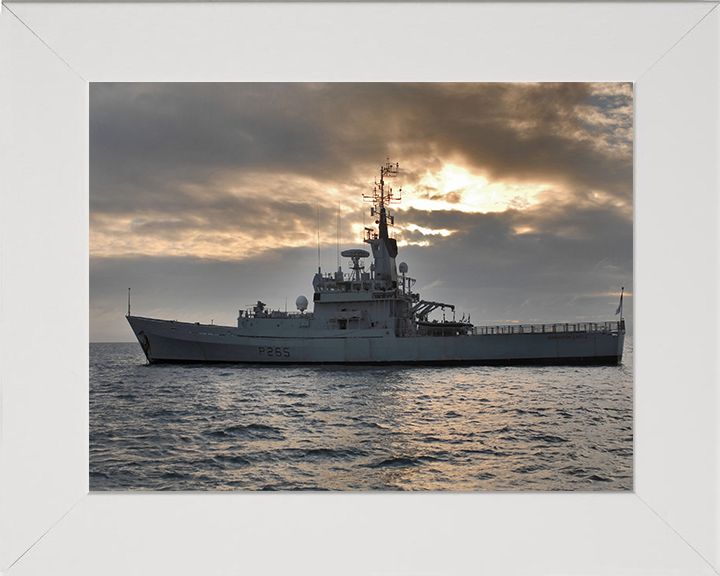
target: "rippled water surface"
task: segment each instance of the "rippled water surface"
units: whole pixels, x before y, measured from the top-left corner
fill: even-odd
[[[274,367],[231,365],[147,365],[138,344],[90,344],[90,490],[516,490],[631,490],[633,446],[632,387],[632,340],[627,337],[622,367],[382,367]]]

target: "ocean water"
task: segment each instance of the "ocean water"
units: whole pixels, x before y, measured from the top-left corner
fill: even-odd
[[[212,365],[147,365],[138,343],[94,343],[90,345],[90,490],[189,490],[514,491],[632,491],[633,437],[632,338],[626,337],[623,365],[599,367],[384,367]]]

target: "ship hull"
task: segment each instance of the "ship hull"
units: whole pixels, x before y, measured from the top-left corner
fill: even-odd
[[[128,320],[149,363],[242,363],[265,364],[344,364],[485,365],[616,365],[621,362],[625,330],[597,331],[467,334],[452,336],[433,336],[411,335],[397,337],[392,331],[384,329],[362,330],[340,334],[336,331],[282,330],[265,334],[249,334],[238,328],[187,323],[128,316]]]

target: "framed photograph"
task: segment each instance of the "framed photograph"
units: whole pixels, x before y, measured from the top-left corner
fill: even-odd
[[[718,87],[718,16],[716,3],[606,4],[255,3],[93,4],[10,2],[0,12],[0,70],[5,91],[0,103],[2,194],[0,216],[0,322],[2,326],[2,469],[0,473],[0,570],[9,574],[182,573],[233,574],[338,573],[390,575],[487,573],[510,574],[715,574],[720,568],[717,460],[718,450],[714,318],[717,297]],[[319,493],[89,493],[88,440],[89,83],[178,82],[626,82],[634,85],[634,479],[631,493],[518,493],[480,492],[455,494]]]

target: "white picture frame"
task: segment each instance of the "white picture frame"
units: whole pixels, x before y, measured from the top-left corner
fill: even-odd
[[[720,462],[718,366],[718,205],[720,13],[715,2],[615,3],[417,3],[318,4],[225,3],[135,4],[7,2],[0,13],[0,183],[0,419],[0,572],[13,576],[44,574],[345,574],[397,576],[468,574],[716,574],[720,572]],[[301,81],[635,81],[635,473],[633,493],[514,493],[422,494],[88,493],[88,81]]]

